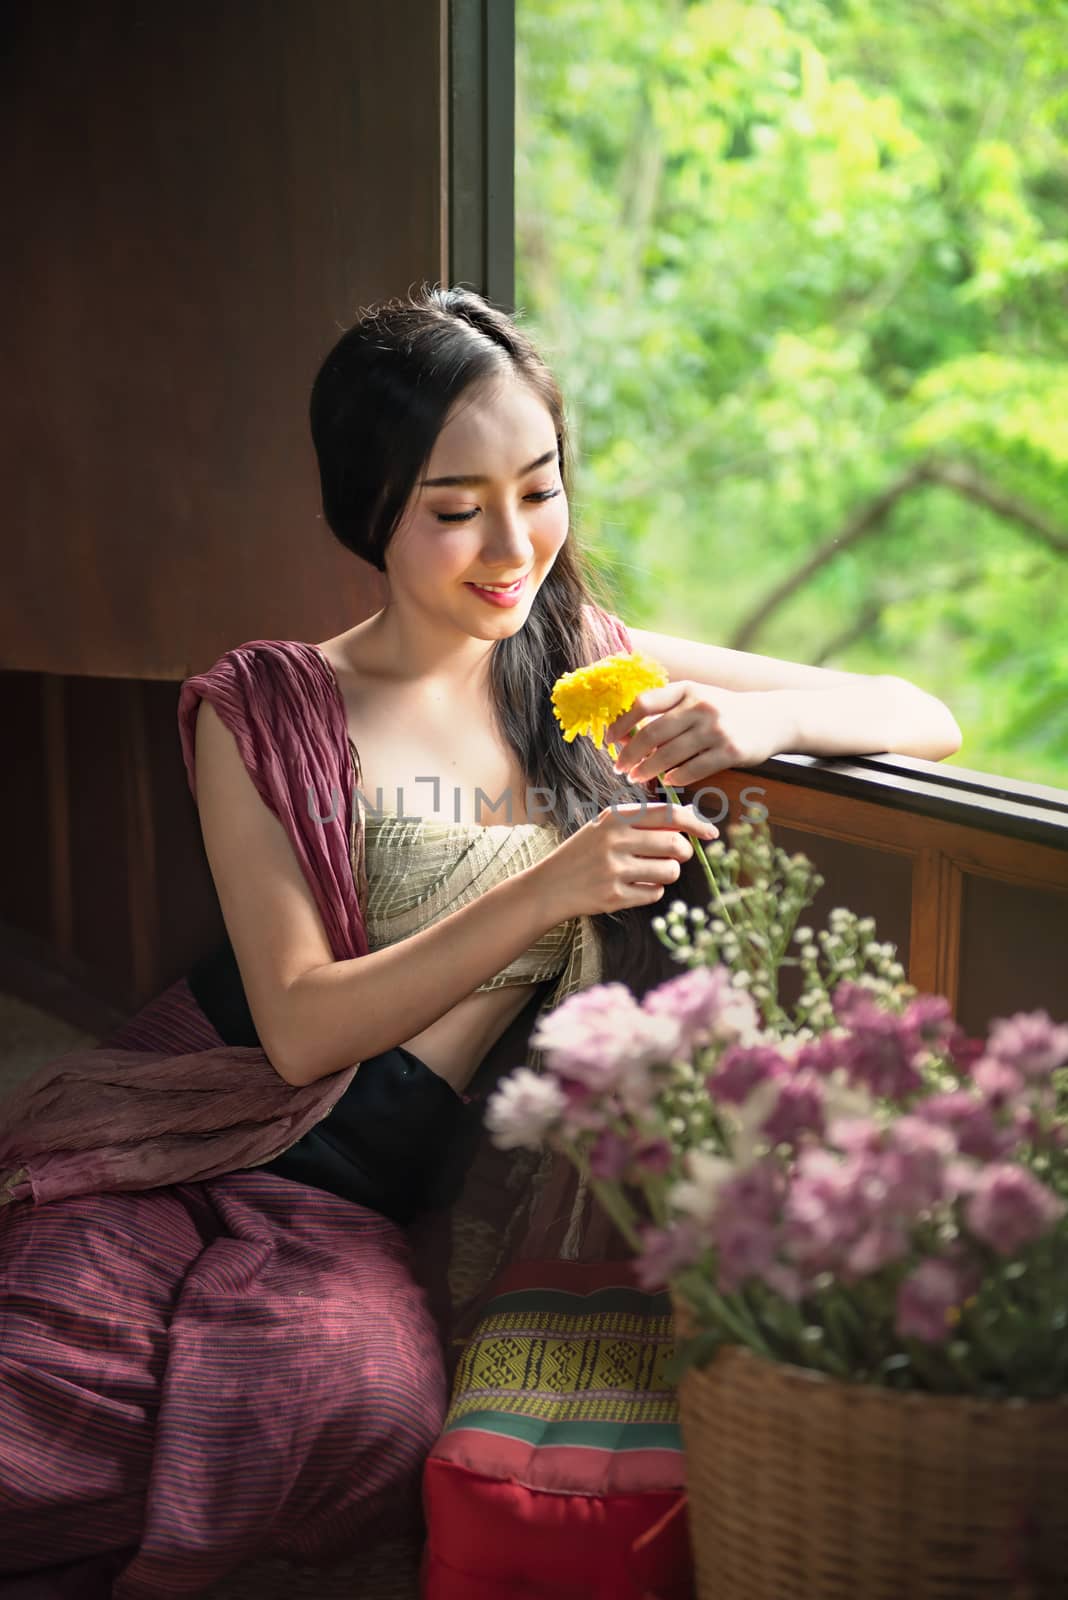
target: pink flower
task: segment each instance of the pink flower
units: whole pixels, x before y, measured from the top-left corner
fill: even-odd
[[[840,1024],[846,1027],[852,1027],[855,1019],[864,1020],[875,1008],[871,992],[863,986],[844,978],[837,985],[831,997],[832,1008]]]
[[[694,1265],[700,1258],[704,1248],[698,1228],[692,1221],[684,1220],[662,1228],[643,1223],[638,1230],[641,1246],[635,1261],[635,1274],[641,1288],[647,1291],[654,1291],[663,1287],[679,1272]]]
[[[669,1014],[653,1015],[642,1010],[625,984],[613,983],[592,986],[572,996],[542,1018],[532,1035],[531,1043],[545,1051],[548,1068],[559,1077],[574,1080],[598,1095],[616,1093],[629,1109],[639,1109],[648,1103],[654,1089],[648,1067],[657,1062],[669,1060],[678,1052],[680,1029]]]
[[[737,1214],[755,1217],[763,1222],[771,1222],[779,1213],[786,1190],[786,1176],[780,1164],[773,1157],[763,1157],[745,1168],[734,1172],[723,1184],[719,1193],[719,1214],[731,1211]]]
[[[943,1259],[932,1258],[923,1261],[900,1284],[897,1295],[896,1312],[896,1330],[900,1336],[915,1338],[927,1343],[943,1343],[948,1339],[964,1300],[969,1297],[971,1286],[964,1271],[957,1265]]]
[[[839,1034],[829,1032],[819,1035],[815,1040],[806,1040],[801,1046],[793,1060],[796,1070],[811,1070],[823,1076],[829,1076],[839,1068],[847,1065],[849,1058],[848,1039]]]
[[[1054,1025],[1046,1010],[1037,1010],[1030,1013],[1018,1012],[1008,1019],[996,1019],[990,1028],[987,1050],[992,1055],[1017,1071],[1024,1077],[1032,1080],[1046,1078],[1058,1067],[1068,1064],[1068,1024]]]
[[[613,1130],[606,1128],[599,1133],[590,1150],[589,1166],[592,1177],[616,1182],[623,1177],[630,1163],[631,1149],[629,1141]]]
[[[989,1054],[980,1058],[973,1068],[972,1079],[993,1111],[1005,1109],[1023,1090],[1023,1080],[1016,1068]]]
[[[951,1132],[961,1153],[979,1160],[998,1160],[1014,1146],[1017,1136],[1013,1130],[998,1128],[989,1104],[966,1090],[960,1090],[931,1096],[917,1103],[916,1115],[922,1119],[946,1128]]]
[[[884,1130],[872,1119],[867,1117],[842,1117],[833,1121],[828,1128],[828,1139],[832,1145],[847,1152],[860,1153],[881,1151],[885,1146]]]
[[[962,1159],[952,1159],[946,1163],[945,1176],[946,1199],[953,1201],[973,1192],[981,1170],[974,1162]]]
[[[593,1143],[590,1153],[590,1171],[595,1178],[613,1181],[637,1181],[642,1172],[660,1174],[670,1171],[673,1158],[672,1146],[666,1138],[655,1136],[638,1137],[622,1135],[610,1128],[604,1128]]]
[[[922,1045],[936,1051],[945,1048],[958,1030],[952,1015],[950,1002],[946,996],[921,994],[914,997],[906,1007],[903,1017],[904,1024],[912,1032],[917,1046]]]
[[[687,1053],[714,1040],[730,1044],[757,1026],[758,1020],[756,1009],[750,996],[733,986],[729,969],[721,964],[714,968],[698,967],[661,984],[646,994],[640,1005],[649,1016],[669,1016],[680,1029],[680,1049]]]
[[[762,1130],[772,1145],[796,1143],[804,1132],[822,1133],[824,1125],[824,1104],[822,1080],[813,1072],[797,1072],[781,1081],[776,1104],[764,1122]]]
[[[763,1276],[775,1258],[775,1231],[768,1223],[758,1218],[721,1209],[714,1226],[713,1239],[717,1255],[717,1283],[724,1292],[730,1293],[739,1288],[750,1278]]]
[[[805,1148],[798,1154],[794,1176],[783,1206],[784,1236],[791,1259],[811,1274],[836,1267],[863,1227],[867,1216],[866,1207],[858,1202],[857,1181],[859,1168],[857,1159],[840,1160],[829,1152],[818,1148]]]
[[[638,1140],[634,1145],[632,1158],[634,1167],[640,1171],[660,1175],[670,1170],[673,1157],[672,1146],[667,1138],[655,1136],[650,1136]]]
[[[880,1173],[887,1186],[887,1203],[901,1214],[913,1219],[926,1212],[938,1201],[946,1198],[946,1166],[958,1154],[955,1140],[949,1130],[924,1122],[920,1116],[901,1116],[886,1128],[887,1149],[879,1164]]]
[[[980,1174],[965,1204],[965,1220],[973,1234],[1004,1256],[1011,1256],[1039,1237],[1064,1214],[1065,1204],[1025,1168],[1001,1163],[988,1168]]]
[[[873,1006],[862,1018],[856,1012],[849,1020],[851,1033],[843,1049],[846,1069],[852,1080],[861,1084],[875,1097],[902,1103],[922,1086],[922,1078],[914,1063],[916,1052],[913,1040],[902,1019],[890,1013],[880,1012]]]
[[[985,1050],[984,1040],[969,1037],[959,1025],[951,1035],[946,1044],[946,1051],[958,1072],[963,1075],[967,1075],[977,1059],[981,1057]]]
[[[845,1252],[844,1269],[847,1276],[862,1277],[875,1273],[890,1263],[902,1260],[908,1252],[909,1242],[907,1233],[899,1218],[876,1219]]]
[[[541,1076],[522,1066],[504,1079],[487,1104],[485,1123],[490,1132],[493,1144],[502,1149],[521,1147],[538,1149],[562,1116],[566,1103],[559,1085],[549,1076]]]
[[[598,1132],[606,1126],[610,1118],[618,1109],[614,1104],[611,1096],[598,1095],[586,1085],[567,1078],[559,1078],[558,1084],[564,1096],[565,1104],[562,1127],[565,1137],[575,1137],[586,1132]]]
[[[725,1051],[716,1068],[706,1080],[707,1089],[712,1098],[726,1104],[743,1104],[754,1090],[770,1080],[784,1075],[791,1070],[783,1056],[772,1047],[761,1045],[750,1046],[732,1045]]]

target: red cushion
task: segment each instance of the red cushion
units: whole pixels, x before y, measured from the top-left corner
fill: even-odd
[[[685,1508],[684,1467],[675,1391],[662,1374],[674,1347],[669,1298],[638,1291],[627,1263],[519,1263],[501,1278],[460,1359],[446,1426],[425,1467],[424,1496],[428,1535],[423,1574],[423,1600],[506,1600],[513,1596],[562,1600],[691,1600],[694,1590]]]

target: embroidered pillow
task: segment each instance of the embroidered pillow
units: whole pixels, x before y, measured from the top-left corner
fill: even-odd
[[[460,1358],[444,1428],[425,1466],[424,1500],[428,1529],[423,1574],[422,1600],[571,1600],[691,1600],[694,1590],[684,1499],[684,1465],[675,1391],[663,1374],[675,1346],[669,1296],[638,1290],[629,1263],[522,1262],[503,1272]]]

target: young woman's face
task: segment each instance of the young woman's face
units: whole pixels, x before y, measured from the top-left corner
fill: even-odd
[[[417,485],[385,556],[392,603],[418,613],[424,625],[450,629],[485,641],[510,636],[524,624],[534,598],[567,536],[570,515],[559,472],[555,427],[550,413],[539,397],[520,380],[508,376],[463,395],[438,434],[423,480]],[[516,584],[520,587],[497,602],[479,586]]]

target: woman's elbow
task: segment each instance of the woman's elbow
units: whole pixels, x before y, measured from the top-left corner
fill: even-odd
[[[902,678],[893,677],[893,683],[910,691],[912,695],[921,697],[923,715],[917,716],[914,706],[907,714],[909,725],[915,729],[915,735],[908,738],[908,748],[900,751],[926,760],[939,761],[957,753],[963,745],[962,730],[947,705],[935,696]]]
[[[947,708],[946,714],[948,723],[947,734],[947,745],[937,759],[944,759],[949,756],[955,755],[961,748],[963,743],[963,735],[958,723]]]

